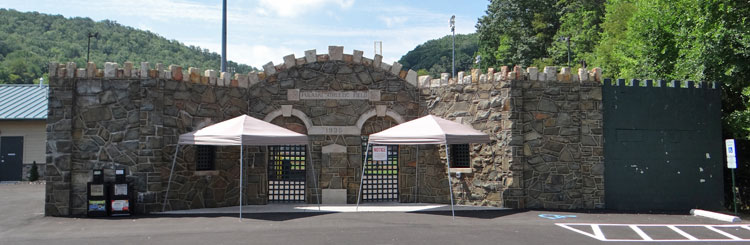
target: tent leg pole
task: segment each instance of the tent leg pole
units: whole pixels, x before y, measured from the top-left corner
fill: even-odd
[[[365,169],[368,157],[369,149],[370,144],[368,139],[368,141],[365,151],[365,157],[363,160],[362,169],[361,182],[359,188],[357,199],[357,205],[355,211],[358,211],[358,206],[359,206],[362,189],[364,176],[365,172]]]
[[[306,145],[308,157],[306,157],[306,162],[309,158],[310,159],[309,163],[312,169],[313,180],[315,185],[315,192],[317,196],[319,194],[318,187],[317,175],[315,170],[313,161],[311,160],[312,158],[310,147],[313,144],[311,144],[307,146]],[[318,203],[318,208],[320,212],[321,210],[321,201],[322,195],[321,195],[317,197]]]
[[[175,154],[173,158],[173,161],[172,166],[170,172],[167,189],[165,193],[163,207],[162,212],[164,212],[167,204],[168,194],[171,186],[171,182],[173,174],[176,161],[176,158],[179,151],[179,144],[177,144]]]
[[[450,160],[449,149],[450,145],[448,144],[446,144],[446,165],[448,172],[448,177],[450,196],[451,202],[451,206],[452,216],[455,221],[454,199],[453,196],[451,180],[450,171]]]
[[[241,223],[242,219],[242,213],[243,195],[243,174],[244,176],[243,168],[244,162],[243,164],[244,154],[243,150],[244,146],[245,145],[240,145],[240,150],[241,154],[240,161],[240,176],[239,201],[239,220]]]
[[[419,168],[419,145],[416,145],[416,165],[415,163],[416,171],[415,169],[416,175],[416,179],[415,181],[416,185],[415,190],[416,188],[416,193],[415,202],[418,203],[419,203]]]

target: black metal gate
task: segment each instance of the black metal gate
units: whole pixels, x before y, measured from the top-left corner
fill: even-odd
[[[18,181],[22,180],[23,152],[23,136],[14,136],[12,137],[0,137],[0,181]]]
[[[605,80],[603,87],[604,137],[604,187],[606,208],[617,210],[688,210],[694,208],[721,209],[723,200],[722,185],[723,151],[721,135],[721,116],[720,89],[706,86],[695,87],[691,81],[687,86],[683,88],[677,80],[671,86],[664,81],[658,81],[656,86],[648,79],[645,85],[636,80],[627,85],[624,80],[619,80],[613,85],[610,80]]]
[[[269,202],[305,202],[306,178],[306,166],[307,152],[306,145],[284,145],[282,146],[268,146],[269,153],[268,174],[269,181],[268,186],[268,194]]]
[[[399,201],[398,180],[398,145],[387,145],[387,161],[372,161],[372,146],[370,146],[370,150],[367,156],[367,162],[364,174],[362,190],[362,200],[366,202],[384,202]],[[367,144],[368,136],[362,136],[362,148],[364,153]]]

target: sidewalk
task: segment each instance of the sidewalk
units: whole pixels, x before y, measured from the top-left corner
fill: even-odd
[[[356,204],[338,204],[334,205],[328,204],[323,204],[319,206],[315,204],[292,203],[292,204],[247,205],[242,207],[242,213],[305,213],[314,212],[337,213],[360,212],[424,212],[451,211],[451,206],[444,204],[410,203],[374,203],[360,204],[358,210]],[[185,210],[180,210],[154,213],[152,214],[169,215],[204,214],[224,214],[239,213],[239,206],[232,207],[212,208]],[[454,207],[456,211],[486,211],[509,210],[506,208],[456,205]]]

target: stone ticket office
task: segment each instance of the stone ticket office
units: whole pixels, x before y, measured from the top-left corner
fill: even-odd
[[[546,67],[542,72],[535,68],[505,67],[482,74],[477,70],[434,79],[403,69],[399,63],[386,64],[378,54],[371,60],[358,51],[346,55],[341,46],[330,46],[327,55],[306,50],[304,57],[286,56],[282,65],[266,64],[263,72],[233,75],[175,66],[123,63],[105,63],[101,70],[92,63],[78,69],[75,63],[50,64],[49,114],[47,123],[46,216],[78,216],[86,213],[86,185],[93,169],[104,169],[108,179],[116,169],[126,169],[137,194],[137,213],[159,212],[166,197],[166,210],[235,206],[239,204],[240,147],[180,146],[169,196],[164,197],[178,135],[241,115],[246,114],[310,136],[310,146],[244,146],[244,203],[264,205],[282,202],[327,203],[355,203],[362,171],[363,149],[368,135],[429,113],[467,124],[490,135],[491,144],[451,145],[451,167],[446,167],[442,146],[387,146],[388,161],[369,163],[364,176],[363,201],[449,203],[448,175],[458,204],[499,206],[513,208],[658,210],[721,207],[722,181],[718,91],[714,85],[656,81],[601,81],[601,71],[580,69],[576,75],[568,68]],[[608,129],[608,117],[622,121]],[[675,116],[680,113],[693,116],[687,121]],[[665,147],[682,154],[664,155]],[[685,147],[691,144],[706,146],[694,149]]]

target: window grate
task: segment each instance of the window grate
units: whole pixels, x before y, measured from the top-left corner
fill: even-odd
[[[202,171],[215,170],[215,157],[216,147],[211,145],[197,145],[196,150],[196,171]]]
[[[450,145],[451,161],[451,168],[470,168],[470,149],[469,144],[454,144]]]
[[[306,178],[306,145],[284,145],[282,146],[268,146],[269,153],[268,174],[269,182],[268,186],[269,198],[269,202],[305,202]]]
[[[398,145],[387,145],[387,161],[372,161],[372,146],[370,146],[369,152],[367,158],[367,163],[363,180],[362,193],[362,200],[372,202],[384,202],[397,201],[399,200],[398,177]],[[363,158],[367,144],[368,136],[362,136],[362,146]]]

